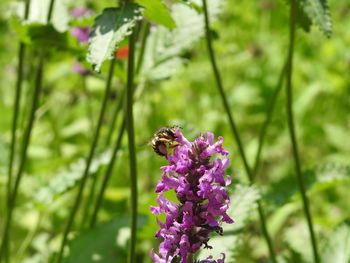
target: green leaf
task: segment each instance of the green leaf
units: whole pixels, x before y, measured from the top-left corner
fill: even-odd
[[[30,40],[31,44],[39,46],[44,46],[51,47],[49,46],[61,47],[65,47],[67,44],[67,37],[66,33],[60,33],[51,25],[30,24],[27,28],[27,35]]]
[[[64,263],[83,263],[96,262],[103,263],[126,262],[127,253],[126,252],[126,242],[129,238],[130,228],[129,230],[130,218],[127,216],[120,216],[109,221],[98,225],[94,228],[86,231],[82,233],[72,241],[69,244],[70,255],[64,260]],[[140,229],[146,222],[146,217],[140,216],[138,219],[138,228]]]
[[[329,8],[327,4],[326,0],[302,0],[301,2],[301,6],[313,24],[317,25],[322,32],[328,37],[330,37],[332,33],[332,22],[331,20]]]
[[[57,176],[51,179],[47,185],[37,190],[35,195],[33,199],[34,205],[44,210],[49,208],[49,204],[53,202],[57,198],[76,186],[80,182],[86,163],[86,159],[82,158],[77,161],[70,164],[69,168],[57,173]],[[97,156],[93,159],[90,171],[90,176],[95,174],[101,166],[109,164],[110,159],[111,151],[107,150]]]
[[[254,186],[237,185],[234,190],[230,197],[231,201],[230,207],[226,213],[234,220],[234,224],[224,224],[223,229],[224,235],[220,236],[216,235],[211,238],[208,244],[214,248],[209,250],[202,249],[199,254],[199,259],[204,259],[211,255],[215,258],[220,258],[220,253],[225,253],[226,257],[229,259],[228,262],[233,263],[236,252],[237,254],[237,249],[240,243],[240,230],[245,226],[249,219],[252,212],[256,207],[256,202],[260,197],[258,189]]]
[[[326,189],[350,179],[350,168],[348,165],[338,164],[322,164],[324,165],[319,165],[314,168],[303,171],[305,187],[309,194],[313,194]],[[276,207],[280,207],[286,203],[293,201],[300,200],[300,195],[299,188],[296,183],[295,175],[290,175],[283,178],[278,182],[274,183],[264,197],[266,199],[276,206]]]
[[[350,262],[350,219],[348,219],[338,226],[329,237],[324,248],[322,250],[322,262]]]
[[[161,0],[136,0],[136,2],[146,8],[147,9],[143,12],[145,16],[148,20],[153,21],[166,27],[170,29],[172,29],[176,27],[175,21],[172,18],[168,9],[165,5]]]
[[[140,18],[141,7],[132,3],[128,3],[118,8],[110,8],[104,9],[103,13],[96,18],[94,23],[89,42],[89,51],[87,55],[87,61],[91,63],[95,71],[99,71],[103,62],[108,59],[113,58],[114,52],[116,50],[117,46],[126,36],[130,34],[132,29],[135,25],[136,21]]]
[[[204,34],[204,21],[203,14],[199,13],[194,9],[181,3],[172,5],[172,15],[176,24],[176,29],[170,30],[164,27],[153,27],[147,41],[141,74],[148,79],[157,80],[166,78],[176,73],[178,68],[186,62],[186,60],[180,56],[185,52],[192,49],[194,42],[199,40]],[[211,21],[214,21],[217,16],[222,10],[221,8],[222,0],[209,0],[208,5],[210,12]]]

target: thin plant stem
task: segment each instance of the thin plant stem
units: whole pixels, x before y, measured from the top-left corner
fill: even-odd
[[[119,94],[117,103],[116,104],[113,112],[112,119],[107,136],[106,142],[106,146],[110,145],[113,133],[114,133],[117,121],[118,114],[120,113],[123,107],[123,103],[125,99],[125,89],[122,89],[122,90]]]
[[[279,76],[277,85],[275,89],[271,99],[269,102],[267,111],[266,118],[259,133],[258,143],[258,147],[253,168],[253,181],[254,181],[258,173],[260,162],[261,154],[266,134],[267,128],[271,121],[278,96],[283,86],[284,74],[285,76],[286,68],[286,63],[285,63]]]
[[[90,183],[91,184],[90,191],[89,195],[85,203],[83,210],[80,226],[80,229],[84,229],[84,225],[85,226],[89,216],[89,213],[93,199],[94,196],[96,191],[98,175],[99,175],[99,171],[97,171],[94,175]]]
[[[43,53],[40,54],[39,62],[36,74],[35,86],[34,89],[33,98],[30,110],[28,123],[25,129],[24,134],[20,155],[19,164],[18,170],[16,175],[12,193],[11,194],[8,205],[8,212],[5,219],[4,228],[0,250],[0,261],[4,253],[6,245],[9,248],[9,244],[10,228],[11,228],[13,211],[15,207],[16,200],[19,187],[22,177],[27,158],[27,150],[30,142],[31,134],[35,118],[35,113],[37,109],[39,104],[39,100],[42,87],[42,79],[45,54]]]
[[[14,99],[14,107],[13,105],[14,111],[12,120],[11,139],[11,143],[9,155],[8,177],[7,186],[7,208],[9,211],[12,188],[13,167],[17,140],[16,134],[17,130],[18,118],[20,110],[20,105],[22,93],[23,74],[24,68],[24,62],[26,50],[26,45],[21,41],[19,45],[18,56],[18,65],[17,72],[16,87]],[[24,20],[28,19],[29,13],[30,4],[30,0],[26,0],[25,5]],[[6,240],[6,262],[9,262],[8,256],[10,248],[10,244],[8,244],[8,240]]]
[[[90,168],[97,146],[103,121],[105,114],[107,106],[111,88],[111,82],[113,74],[115,59],[113,59],[110,64],[107,82],[106,81],[106,86],[103,100],[99,115],[97,124],[92,141],[89,154],[86,163],[85,167],[79,187],[77,195],[66,225],[63,236],[60,248],[58,255],[58,259],[57,262],[60,263],[62,262],[64,251],[65,246],[68,240],[68,235],[72,227],[73,222],[80,205],[84,188],[88,177]]]
[[[286,109],[287,113],[288,125],[291,143],[292,145],[292,151],[295,165],[295,169],[297,176],[297,180],[299,185],[299,189],[302,197],[304,213],[306,217],[309,230],[313,253],[314,261],[316,263],[320,262],[318,252],[316,239],[313,227],[312,218],[310,211],[308,198],[307,198],[305,185],[301,167],[301,163],[299,154],[294,121],[293,110],[292,78],[293,70],[293,62],[294,46],[296,29],[297,9],[297,4],[296,0],[291,0],[290,17],[290,34],[289,38],[288,59],[287,67],[286,71],[287,77],[286,93],[287,97]]]
[[[223,103],[224,108],[228,118],[229,122],[231,128],[236,142],[238,146],[239,153],[243,162],[245,170],[249,179],[250,183],[253,183],[253,174],[251,169],[248,163],[245,153],[241,140],[237,127],[230,110],[226,95],[224,91],[220,74],[216,62],[214,52],[212,45],[212,41],[211,37],[210,28],[209,18],[206,0],[202,0],[204,13],[206,38],[207,45],[209,56],[213,71],[217,84],[218,89]],[[269,235],[267,230],[265,216],[263,211],[262,204],[258,200],[258,211],[263,232],[263,234],[267,243],[271,259],[275,263],[277,262],[271,239]]]
[[[47,17],[47,22],[50,23],[51,21],[52,16],[53,12],[54,4],[55,4],[55,0],[51,0],[50,3],[48,12]]]
[[[150,25],[148,21],[143,21],[142,26],[142,36],[140,49],[137,60],[136,68],[135,72],[137,73],[135,74],[139,74],[139,72],[142,66],[144,54],[145,49],[150,28]]]
[[[130,172],[131,208],[131,220],[130,224],[131,230],[130,242],[128,262],[131,263],[136,263],[135,249],[136,251],[137,227],[137,199],[138,195],[137,184],[137,163],[136,158],[134,136],[133,103],[134,81],[134,62],[136,34],[135,29],[129,37],[129,51],[127,73],[127,80],[126,103],[126,126],[128,137],[129,159]]]
[[[19,246],[17,254],[17,262],[22,262],[25,255],[24,254],[30,245],[32,243],[33,239],[37,233],[41,224],[43,216],[44,215],[43,212],[39,212],[38,218],[36,222],[35,227],[31,230],[29,232],[21,245]]]
[[[106,189],[113,170],[117,155],[121,145],[121,143],[125,129],[126,120],[124,119],[120,127],[120,128],[117,140],[114,147],[108,166],[103,179],[101,187],[99,191],[92,215],[90,223],[90,228],[94,227],[97,221],[98,212],[102,204],[103,199],[104,195]]]
[[[89,119],[89,123],[91,131],[92,131],[94,127],[93,112],[92,105],[89,92],[87,88],[87,77],[86,75],[82,75],[81,78],[82,82],[82,86],[83,92],[85,96],[86,100],[86,108],[88,119]]]

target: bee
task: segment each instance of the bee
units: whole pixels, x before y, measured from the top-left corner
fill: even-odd
[[[152,147],[155,153],[156,153],[161,156],[163,156],[167,155],[168,151],[168,147],[173,148],[177,145],[172,144],[174,143],[176,138],[177,138],[175,131],[176,127],[172,126],[173,127],[163,127],[158,130],[157,131],[154,135],[154,136],[151,142]]]

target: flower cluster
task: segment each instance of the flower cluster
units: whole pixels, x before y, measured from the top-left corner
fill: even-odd
[[[234,222],[226,213],[230,203],[229,197],[224,188],[232,182],[230,177],[224,178],[224,170],[229,164],[228,152],[222,148],[223,138],[220,136],[215,144],[213,133],[206,133],[202,135],[193,142],[189,142],[177,128],[174,134],[176,134],[174,150],[165,156],[169,163],[168,165],[161,167],[162,171],[162,179],[157,183],[156,192],[158,193],[157,202],[160,207],[151,207],[151,212],[155,214],[160,214],[165,213],[166,217],[165,222],[157,221],[160,229],[156,234],[156,238],[162,239],[159,249],[159,255],[152,250],[150,253],[153,260],[157,263],[171,263],[174,258],[178,258],[180,263],[187,263],[190,255],[198,251],[203,244],[205,248],[213,248],[208,245],[209,238],[209,234],[214,231],[222,235],[221,222],[232,223]],[[174,190],[179,203],[176,203],[166,199],[163,193],[171,189]],[[224,258],[215,261],[210,258],[200,261],[201,262],[211,262],[224,263]],[[221,158],[211,157],[215,155],[221,155]]]

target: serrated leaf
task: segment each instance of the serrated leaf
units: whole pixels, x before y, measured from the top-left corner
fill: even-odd
[[[108,8],[103,10],[102,14],[96,17],[89,40],[89,50],[87,56],[87,61],[91,63],[95,71],[99,71],[103,62],[108,59],[113,58],[114,52],[116,50],[117,46],[126,36],[130,34],[132,29],[135,25],[136,21],[140,18],[141,7],[132,3],[127,3],[120,8]]]
[[[325,246],[322,250],[322,262],[326,263],[331,262],[350,262],[350,218],[338,226],[329,237]]]
[[[148,79],[156,80],[166,78],[174,74],[177,70],[186,60],[180,57],[184,52],[190,50],[193,46],[194,42],[199,40],[204,34],[204,21],[203,14],[198,13],[195,9],[183,4],[174,4],[172,7],[172,16],[176,24],[176,28],[170,30],[164,27],[153,27],[147,41],[141,74]],[[222,0],[209,0],[208,5],[210,12],[211,21],[214,21],[221,9]]]
[[[172,29],[176,27],[175,21],[173,20],[168,9],[162,1],[163,0],[136,0],[137,3],[146,8],[144,12],[145,17],[149,20],[153,21],[170,29]]]
[[[213,249],[207,250],[202,249],[199,254],[199,259],[204,259],[211,255],[215,258],[220,258],[220,253],[225,253],[226,257],[229,258],[230,263],[234,262],[235,254],[240,241],[239,234],[239,230],[243,228],[247,222],[252,212],[256,207],[256,202],[260,197],[259,191],[255,186],[251,186],[237,185],[234,190],[230,197],[231,201],[230,207],[227,212],[230,217],[234,219],[235,222],[232,224],[224,224],[223,226],[224,236],[213,236],[210,240],[208,244],[213,247]]]
[[[83,172],[85,168],[86,160],[82,158],[77,161],[71,164],[68,169],[66,169],[58,173],[58,175],[52,179],[50,181],[48,185],[40,188],[36,193],[33,199],[34,204],[40,208],[47,209],[49,204],[55,200],[58,197],[62,195],[71,189],[79,183],[82,177]],[[109,163],[111,154],[111,151],[107,151],[102,153],[93,159],[90,170],[90,176],[96,173],[100,167]]]
[[[322,32],[328,37],[330,37],[332,33],[332,22],[331,20],[329,8],[327,4],[326,0],[302,0],[301,5],[306,14],[313,23],[313,24],[317,25]]]
[[[300,7],[300,3],[298,1],[297,10],[297,22],[300,27],[306,32],[310,32],[310,27],[311,29],[312,22],[308,16],[304,11],[303,8]]]
[[[70,254],[64,261],[64,263],[81,263],[96,262],[103,263],[122,262],[126,262],[127,255],[125,247],[129,232],[129,225],[130,218],[127,216],[120,216],[109,221],[98,225],[94,228],[86,231],[82,233],[72,241],[70,242],[69,247]],[[146,222],[146,217],[140,216],[138,219],[138,228],[140,229]]]

